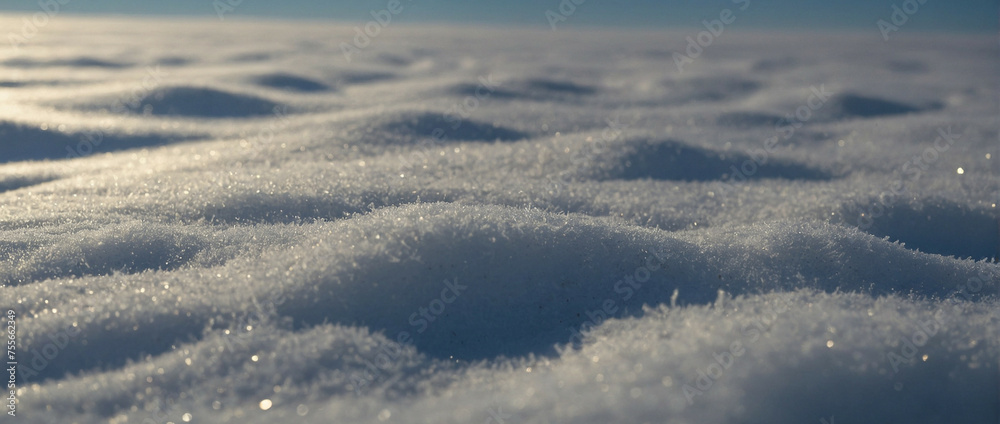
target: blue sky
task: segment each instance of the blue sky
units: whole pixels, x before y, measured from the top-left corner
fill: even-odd
[[[750,6],[738,16],[744,26],[762,28],[863,29],[876,27],[876,21],[889,18],[893,5],[902,6],[905,0],[750,0]],[[720,10],[734,7],[733,0],[586,0],[560,27],[581,27],[604,26],[648,29],[698,26],[701,20],[718,16]],[[483,23],[547,28],[548,24],[545,15],[546,10],[557,10],[561,0],[402,0],[405,10],[397,17],[399,22],[434,22]],[[1000,18],[1000,0],[925,0],[906,24],[907,31],[927,31],[996,32]],[[243,0],[227,17],[306,19],[326,19],[351,22],[363,22],[370,19],[369,11],[385,8],[388,0],[358,0],[339,2],[315,0]],[[71,0],[61,9],[65,13],[165,15],[183,15],[215,18],[213,0]],[[34,12],[40,10],[37,0],[0,0],[0,11]]]

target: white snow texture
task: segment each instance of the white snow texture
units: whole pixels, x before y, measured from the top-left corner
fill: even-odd
[[[887,43],[877,34],[728,32],[678,72],[674,56],[692,33],[506,30],[464,27],[390,26],[346,61],[339,44],[353,40],[352,26],[302,23],[54,17],[28,44],[0,53],[0,307],[16,314],[18,420],[42,423],[321,423],[340,422],[645,423],[996,423],[1000,412],[999,265],[998,45],[992,38],[898,33]],[[6,16],[3,29],[21,22]]]

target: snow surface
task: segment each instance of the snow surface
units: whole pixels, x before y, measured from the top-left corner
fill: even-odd
[[[996,77],[1000,72],[995,39],[969,36],[896,34],[886,43],[875,30],[853,34],[727,32],[679,73],[671,53],[683,51],[688,33],[541,31],[391,26],[348,62],[338,46],[354,37],[352,27],[299,23],[128,20],[58,16],[17,52],[0,49],[0,308],[15,310],[19,359],[17,416],[29,423],[487,422],[876,423],[997,422],[1000,411],[1000,267],[995,262],[1000,244],[1000,152]],[[21,25],[16,17],[4,17],[0,27]]]

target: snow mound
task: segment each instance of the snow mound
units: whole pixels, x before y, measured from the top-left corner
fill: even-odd
[[[39,126],[0,120],[0,163],[30,160],[69,159],[93,154],[96,148],[102,151],[113,151],[166,145],[199,137],[197,135],[166,133],[121,132],[113,129],[91,128],[82,126],[67,130]]]
[[[273,114],[279,104],[260,97],[234,93],[203,87],[194,87],[176,86],[174,87],[156,89],[135,102],[126,105],[131,112],[136,113],[149,114],[155,116],[178,116],[204,118],[241,118]]]
[[[257,77],[253,80],[259,85],[282,90],[301,92],[320,92],[330,90],[330,87],[323,83],[308,78],[284,73],[275,73]]]
[[[995,40],[974,36],[895,34],[892,42],[856,34],[751,33],[720,37],[680,73],[672,53],[683,50],[688,33],[580,32],[390,26],[349,62],[341,59],[354,27],[302,22],[145,20],[60,16],[20,51],[0,57],[0,310],[16,316],[16,416],[30,423],[611,422],[743,423],[747,422],[995,422],[1000,374],[1000,156],[994,83],[1000,69]],[[110,32],[124,42],[90,43]]]
[[[825,119],[843,119],[866,118],[914,113],[936,109],[941,105],[930,105],[923,107],[916,106],[885,99],[849,93],[835,96],[824,110],[827,114]]]

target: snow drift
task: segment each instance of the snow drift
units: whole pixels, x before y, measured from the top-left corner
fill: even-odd
[[[515,32],[393,26],[347,63],[336,46],[352,36],[349,27],[295,23],[159,22],[61,16],[18,52],[0,52],[0,306],[16,314],[18,418],[39,423],[296,422],[996,422],[1000,373],[1000,250],[1000,177],[995,77],[1000,69],[995,41],[971,36],[898,36],[888,43],[873,34],[747,34],[721,38],[679,74],[670,58],[688,33]],[[127,42],[97,45],[86,41],[112,32],[128,34]]]

